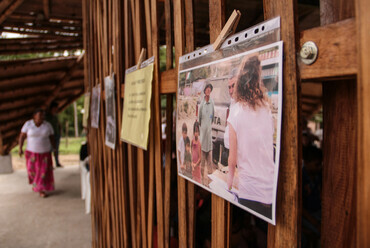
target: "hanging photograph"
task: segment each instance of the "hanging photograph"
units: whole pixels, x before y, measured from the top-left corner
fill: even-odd
[[[123,108],[121,133],[120,138],[126,142],[147,151],[149,130],[149,125],[151,110],[152,81],[153,79],[154,57],[152,57],[142,63],[140,69],[133,67],[126,70]]]
[[[245,51],[231,56],[191,67],[179,71],[176,135],[178,170],[179,175],[263,219],[270,223],[275,224],[276,195],[279,163],[282,95],[282,42],[276,42],[249,51]]]
[[[89,109],[90,105],[90,92],[88,92],[84,94],[84,102],[83,117],[82,126],[85,128],[89,127],[88,126]]]
[[[94,128],[99,128],[99,121],[100,109],[100,105],[101,91],[100,84],[99,84],[92,88],[91,103],[91,112],[90,110],[91,118],[91,127]]]
[[[106,127],[105,140],[105,144],[112,149],[115,149],[116,137],[116,124],[115,103],[115,90],[114,75],[110,75],[112,76],[105,77],[104,80],[105,97],[106,117]]]

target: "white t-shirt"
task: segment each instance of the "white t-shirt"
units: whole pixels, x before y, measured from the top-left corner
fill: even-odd
[[[227,125],[225,129],[224,138],[224,145],[228,150],[229,148],[229,126],[227,122]],[[231,100],[229,108],[229,115],[235,103],[235,101],[232,97]]]
[[[54,134],[53,128],[49,122],[45,121],[38,127],[37,127],[32,118],[32,120],[27,121],[23,126],[21,130],[22,133],[26,133],[27,135],[27,145],[26,150],[36,153],[44,153],[49,152],[53,149],[52,148],[49,136]]]
[[[267,204],[271,204],[273,199],[274,172],[273,149],[273,138],[274,128],[272,116],[270,110],[266,107],[261,107],[254,110],[248,106],[242,105],[238,102],[233,107],[227,122],[232,126],[236,133],[237,141],[237,162],[239,178],[239,197],[245,199],[256,201]]]

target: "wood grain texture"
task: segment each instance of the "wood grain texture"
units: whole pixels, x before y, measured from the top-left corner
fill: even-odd
[[[357,50],[355,21],[354,17],[346,20],[324,26],[306,30],[301,33],[300,43],[301,47],[306,41],[314,41],[318,48],[318,59],[311,65],[306,65],[299,61],[301,80],[324,80],[346,76],[354,76],[357,72]]]
[[[175,53],[176,73],[178,73],[179,66],[178,65],[179,61],[179,57],[185,53],[185,36],[184,4],[184,0],[174,0],[173,3],[174,13],[176,13],[174,16],[174,29]],[[178,209],[179,225],[178,229],[179,241],[179,247],[183,248],[187,247],[187,220],[186,215],[187,217],[186,204],[186,183],[184,178],[177,176],[178,188]]]
[[[0,25],[17,9],[23,2],[25,0],[14,0],[14,1],[9,3],[9,5],[8,5],[3,13],[1,13],[0,18]]]
[[[368,14],[370,10],[370,5],[369,1],[363,0],[356,0],[356,26],[358,45],[358,52],[357,56],[358,62],[357,86],[358,114],[358,127],[357,143],[358,147],[357,158],[357,197],[356,201],[357,207],[357,247],[370,247],[370,222],[368,221],[370,218],[370,165],[370,154],[368,150],[370,146],[370,133],[369,129],[370,125],[370,101],[369,97],[370,91],[370,61],[369,57],[370,51],[369,47],[370,41],[370,15]]]
[[[168,93],[166,101],[166,132],[165,155],[165,169],[164,192],[164,214],[165,236],[165,246],[166,248],[170,247],[170,230],[171,198],[171,184],[172,150],[172,136],[173,118],[172,113],[173,115],[173,95]]]
[[[283,86],[283,106],[281,138],[281,147],[285,149],[280,150],[280,162],[278,184],[278,189],[276,203],[276,226],[269,225],[268,236],[268,247],[299,247],[300,241],[300,213],[299,194],[300,190],[299,185],[301,177],[300,164],[300,131],[299,122],[300,118],[299,113],[299,97],[298,93],[299,85],[299,81],[297,73],[297,59],[296,57],[298,44],[297,27],[297,9],[296,2],[288,0],[278,1],[264,0],[264,17],[267,19],[280,15],[281,19],[281,38],[284,42]]]
[[[172,29],[172,18],[171,13],[175,13],[173,12],[172,11],[171,4],[171,0],[166,0],[164,1],[165,3],[165,15],[166,43],[166,70],[168,70],[172,68],[173,66],[173,48]]]
[[[154,60],[155,60],[154,65],[155,64],[153,75],[153,81],[152,94],[154,102],[154,108],[151,110],[155,112],[154,121],[154,134],[155,154],[154,152],[155,162],[156,200],[157,206],[157,229],[158,247],[164,247],[164,212],[163,187],[162,152],[161,119],[160,92],[159,57],[159,30],[157,2],[156,0],[151,0],[151,6],[152,28],[152,45]]]
[[[356,157],[357,113],[356,84],[356,80],[348,80],[344,81],[335,81],[335,84],[331,83],[325,83],[323,87],[323,100],[324,142],[323,184],[322,197],[322,245],[333,247],[356,247],[356,230],[355,226],[356,216],[355,204],[356,194],[356,186],[355,182],[356,174]],[[320,12],[326,14],[320,16],[321,24],[329,24],[347,19],[353,17],[355,8],[354,1],[332,0],[328,0],[324,4],[321,0]],[[332,232],[335,225],[336,232]],[[337,104],[341,101],[344,105]],[[340,113],[335,111],[340,109]],[[332,137],[328,137],[329,133]],[[344,158],[340,160],[337,158]],[[338,233],[342,234],[340,237]]]
[[[231,220],[226,218],[229,214],[229,204],[225,200],[214,194],[212,194],[212,238],[211,245],[213,248],[220,247],[227,247],[229,237],[227,227],[229,226],[228,222]],[[225,12],[226,12],[224,0],[209,0],[209,15],[210,37],[210,42],[213,43],[217,38],[221,32],[223,27],[225,23]]]
[[[355,225],[356,217],[356,186],[355,182],[356,174],[356,155],[357,115],[356,92],[356,81],[336,81],[335,85],[328,83],[323,84],[323,98],[324,138],[324,148],[322,202],[322,247],[355,247],[356,231]]]
[[[368,221],[370,218],[370,165],[370,154],[368,151],[368,147],[370,147],[370,133],[369,129],[370,125],[370,100],[368,96],[370,93],[370,62],[369,57],[370,51],[369,47],[370,41],[370,18],[369,14],[370,9],[370,5],[369,1],[363,0],[356,0],[356,23],[358,42],[358,52],[357,56],[359,65],[357,77],[358,121],[358,133],[357,138],[358,142],[357,169],[357,234],[357,247],[370,247],[370,222]]]
[[[176,93],[177,89],[177,71],[174,69],[170,69],[160,73],[161,80],[160,91],[161,94],[165,94]]]

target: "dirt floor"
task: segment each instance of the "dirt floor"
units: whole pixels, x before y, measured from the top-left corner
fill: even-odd
[[[79,163],[79,155],[77,154],[70,154],[66,155],[59,155],[59,160],[62,165],[67,167],[73,165],[78,165]],[[20,157],[16,155],[14,155],[12,157],[13,170],[25,169],[26,164],[24,156]],[[54,160],[53,162],[54,166],[55,166]]]
[[[31,187],[27,181],[27,173],[25,169],[20,169],[22,165],[21,161],[16,165],[18,169],[10,174],[0,174],[0,248],[62,248],[71,247],[86,248],[91,247],[92,243],[91,238],[91,218],[90,214],[85,214],[85,202],[81,199],[80,184],[80,175],[78,162],[72,165],[72,161],[77,156],[69,156],[65,158],[62,155],[65,166],[64,168],[54,170],[54,177],[56,190],[50,193],[48,197],[42,198],[36,193],[31,191]]]

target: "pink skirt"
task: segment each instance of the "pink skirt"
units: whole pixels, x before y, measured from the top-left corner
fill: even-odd
[[[42,154],[38,153],[34,153],[29,151],[25,151],[26,164],[27,168],[29,182],[32,186],[33,191],[37,192],[46,191],[50,191],[54,190],[54,183],[53,170],[51,152],[43,153]]]
[[[192,173],[193,180],[199,183],[203,183],[201,181],[201,166],[199,163],[199,165],[195,167]]]

